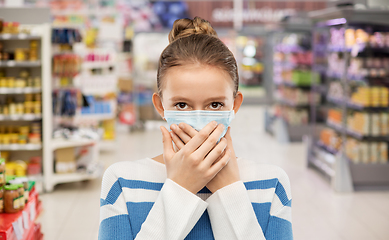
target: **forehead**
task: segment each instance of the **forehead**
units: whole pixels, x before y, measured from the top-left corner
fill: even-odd
[[[218,95],[222,94],[227,95],[233,94],[233,81],[227,72],[217,67],[197,64],[191,64],[193,65],[188,65],[173,67],[166,72],[163,92],[163,96],[181,94],[179,95],[198,97],[205,96],[209,97],[214,95]]]

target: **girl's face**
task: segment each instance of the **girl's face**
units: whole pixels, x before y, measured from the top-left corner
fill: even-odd
[[[234,91],[233,83],[230,76],[224,71],[216,67],[198,64],[193,65],[185,65],[171,68],[165,74],[162,92],[163,98],[161,99],[156,92],[153,96],[153,102],[155,107],[161,116],[163,117],[163,110],[189,111],[196,110],[221,111],[229,111],[234,109],[236,114],[241,104],[243,99],[242,95],[239,91],[234,99],[233,93]]]

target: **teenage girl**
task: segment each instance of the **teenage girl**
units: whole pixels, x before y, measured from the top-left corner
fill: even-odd
[[[284,240],[293,239],[291,220],[291,195],[289,179],[285,172],[277,166],[260,164],[236,157],[234,151],[227,118],[212,121],[213,113],[237,113],[243,101],[242,93],[238,91],[239,78],[236,61],[232,53],[218,37],[215,31],[207,21],[197,17],[193,19],[181,19],[176,21],[168,37],[170,43],[160,55],[157,78],[158,92],[153,95],[153,104],[162,118],[176,120],[182,113],[187,114],[188,121],[170,125],[170,131],[161,126],[164,153],[156,157],[116,163],[108,168],[104,174],[101,195],[99,239],[175,240],[186,239],[206,240],[211,239],[229,240],[237,239],[246,240],[275,239]],[[203,121],[209,120],[204,128],[198,129],[193,124],[188,125],[194,117]]]

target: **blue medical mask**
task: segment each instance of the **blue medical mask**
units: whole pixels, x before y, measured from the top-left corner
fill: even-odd
[[[225,128],[221,136],[219,137],[218,142],[219,142],[221,138],[225,135],[231,122],[235,118],[235,114],[234,110],[228,111],[206,111],[202,110],[188,111],[178,111],[164,110],[164,118],[171,127],[172,123],[177,125],[182,122],[192,126],[195,130],[199,131],[212,121],[216,121],[219,124],[224,124]]]

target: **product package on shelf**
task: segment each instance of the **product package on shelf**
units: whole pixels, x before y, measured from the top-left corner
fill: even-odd
[[[5,240],[22,239],[43,239],[43,234],[41,233],[40,224],[34,223],[42,210],[42,204],[39,199],[39,195],[35,188],[35,183],[24,179],[8,176],[8,182],[0,190],[0,196],[2,192],[3,202],[2,200],[3,205],[2,212],[0,212],[0,217],[2,220],[0,223],[0,238]],[[17,184],[17,182],[21,182],[21,184]]]
[[[369,142],[359,141],[355,139],[349,138],[345,145],[345,149],[347,157],[354,163],[381,163],[385,164],[388,163],[388,142]]]

